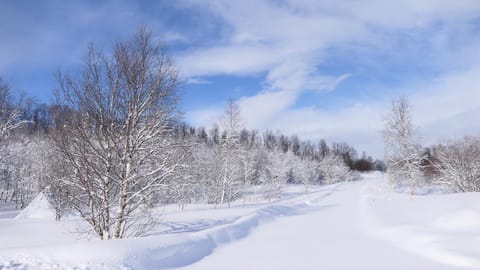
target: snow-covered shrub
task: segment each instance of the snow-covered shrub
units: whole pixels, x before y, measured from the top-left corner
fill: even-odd
[[[285,154],[278,151],[271,151],[266,154],[265,165],[264,169],[261,175],[261,182],[263,186],[264,199],[271,200],[279,197],[281,193],[282,187],[287,181],[287,173],[290,169],[289,163]]]
[[[322,183],[327,184],[331,184],[344,181],[350,180],[350,171],[344,162],[341,156],[334,155],[328,155],[324,158],[323,158],[319,165],[320,174],[322,181]]]
[[[294,169],[295,167],[294,173],[295,179],[296,177],[296,182],[301,183],[305,186],[305,192],[308,192],[309,187],[314,184],[318,184],[318,181],[320,177],[321,172],[319,171],[320,166],[319,162],[313,159],[307,157],[302,159],[298,157],[295,160]]]
[[[440,149],[439,157],[440,163],[437,165],[440,175],[437,180],[440,183],[449,186],[454,192],[467,192],[472,191],[476,192],[480,191],[480,138],[467,138]]]

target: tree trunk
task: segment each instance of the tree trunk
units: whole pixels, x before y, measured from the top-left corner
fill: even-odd
[[[132,161],[128,160],[125,165],[124,179],[122,179],[121,186],[121,188],[119,196],[119,205],[118,207],[115,228],[115,232],[114,237],[117,238],[121,238],[122,236],[122,229],[125,222],[125,212],[127,197],[128,188],[128,184],[127,180],[130,176],[131,168],[131,162]]]

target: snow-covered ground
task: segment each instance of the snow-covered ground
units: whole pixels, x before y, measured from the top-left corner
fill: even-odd
[[[140,238],[105,241],[90,238],[76,232],[84,223],[76,217],[56,223],[44,198],[40,196],[26,209],[18,214],[12,211],[0,212],[0,269],[270,269],[480,269],[480,193],[450,194],[432,192],[417,196],[391,192],[385,183],[383,174],[365,174],[365,180],[313,188],[306,195],[302,186],[287,186],[282,199],[269,203],[250,203],[243,207],[239,203],[229,208],[213,209],[212,205],[189,205],[183,212],[173,205],[162,208],[162,223],[152,235]]]

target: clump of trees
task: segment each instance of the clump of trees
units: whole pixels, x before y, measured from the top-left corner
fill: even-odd
[[[447,143],[430,147],[425,152],[425,165],[422,169],[424,176],[431,182],[440,184],[448,187],[454,192],[480,192],[480,137],[465,137],[465,138]]]
[[[181,121],[177,108],[179,80],[176,68],[163,47],[154,42],[149,31],[141,28],[132,38],[117,42],[109,54],[90,46],[81,71],[71,74],[59,73],[55,105],[37,104],[31,100],[11,97],[7,84],[0,83],[0,200],[15,204],[19,209],[24,208],[41,191],[45,193],[55,208],[57,220],[67,213],[76,213],[88,222],[92,231],[102,239],[108,239],[142,235],[149,232],[159,218],[155,211],[160,205],[176,203],[182,209],[188,203],[208,203],[216,206],[229,206],[234,200],[241,200],[244,204],[261,195],[266,201],[280,197],[285,183],[304,185],[306,193],[312,185],[329,184],[357,179],[354,170],[365,171],[381,168],[382,163],[364,155],[358,159],[356,149],[345,143],[334,143],[330,146],[322,139],[318,144],[301,140],[297,137],[270,131],[260,132],[244,128],[239,107],[233,100],[228,101],[224,117],[219,124],[208,130],[202,127],[193,127]]]
[[[35,140],[35,141],[30,140],[28,135],[31,131],[32,121],[27,118],[29,111],[24,110],[31,102],[25,99],[15,100],[11,93],[10,87],[0,78],[0,200],[4,202],[10,202],[14,204],[19,208],[25,208],[36,194],[43,179],[36,172],[44,169],[45,163],[43,156],[46,151],[44,142]]]
[[[392,184],[397,185],[407,182],[410,188],[410,193],[414,196],[416,187],[420,184],[439,184],[447,187],[454,192],[475,192],[480,191],[480,137],[469,137],[459,140],[426,148],[421,147],[418,137],[418,134],[412,123],[411,107],[407,99],[402,98],[397,100],[393,101],[390,113],[385,117],[385,126],[384,135],[386,146],[386,164]]]

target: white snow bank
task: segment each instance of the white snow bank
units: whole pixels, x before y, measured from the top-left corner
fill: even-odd
[[[16,216],[16,219],[48,219],[55,220],[55,209],[51,205],[46,196],[41,192],[35,198],[31,203]]]
[[[444,194],[434,194],[426,196],[412,196],[389,191],[388,185],[385,178],[376,176],[370,179],[361,190],[361,200],[359,204],[358,218],[362,226],[368,235],[387,242],[406,252],[429,259],[434,262],[456,268],[480,269],[480,248],[478,241],[480,234],[480,193]]]

